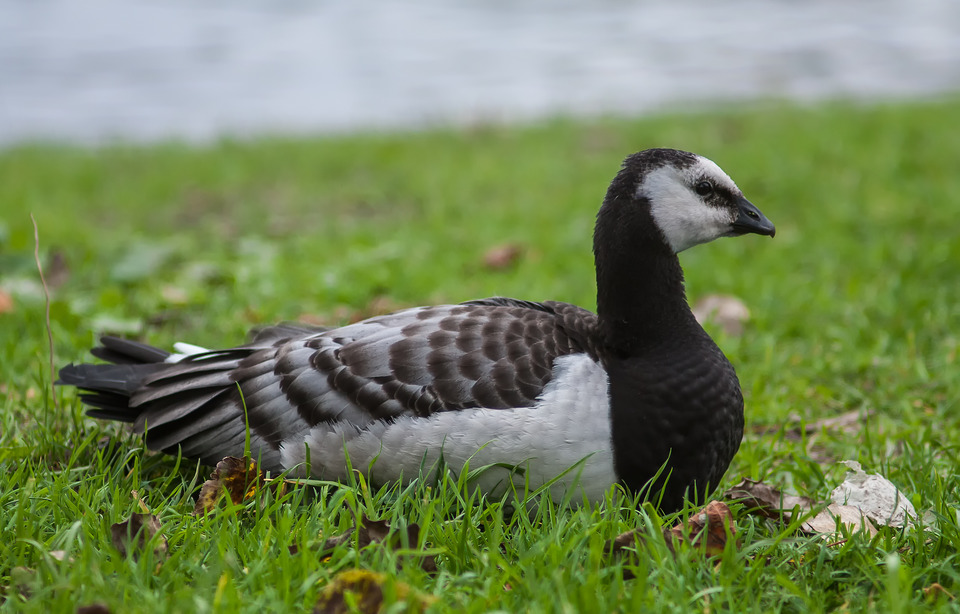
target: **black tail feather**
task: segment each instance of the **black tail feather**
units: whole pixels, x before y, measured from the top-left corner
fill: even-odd
[[[163,350],[134,341],[104,335],[100,340],[102,345],[90,350],[93,355],[114,364],[70,364],[60,369],[57,384],[74,386],[83,392],[80,396],[83,403],[91,407],[87,414],[93,417],[134,423],[140,411],[129,407],[130,396],[140,387],[144,379],[165,366],[164,360],[171,354]]]
[[[175,362],[166,362],[171,353],[137,342],[111,337],[101,337],[99,346],[92,351],[93,355],[110,362],[97,364],[70,364],[60,370],[58,384],[74,386],[80,390],[80,399],[87,407],[87,415],[96,418],[131,423],[134,432],[145,434],[147,448],[173,453],[179,450],[188,458],[196,458],[208,464],[215,464],[225,456],[242,454],[248,432],[252,452],[261,459],[264,468],[274,472],[283,470],[279,449],[282,438],[273,437],[279,427],[270,421],[263,425],[248,417],[233,373],[245,359],[262,352],[273,353],[271,346],[256,345],[193,354]],[[272,338],[304,331],[290,326],[273,328],[266,336]],[[274,383],[279,394],[276,405],[285,403],[278,383]],[[272,373],[273,356],[264,357]]]
[[[103,336],[99,339],[102,345],[92,349],[91,354],[98,358],[114,364],[133,364],[162,363],[170,356],[170,352],[148,345],[134,341],[110,336]]]
[[[146,364],[70,364],[60,369],[58,385],[71,385],[83,390],[95,392],[106,392],[129,396],[138,388],[145,377],[157,370],[158,365]]]

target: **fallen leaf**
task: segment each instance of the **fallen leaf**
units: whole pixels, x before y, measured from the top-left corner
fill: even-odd
[[[12,296],[4,290],[0,289],[0,314],[9,313],[14,311],[14,301]]]
[[[381,520],[372,520],[363,515],[358,526],[352,527],[343,533],[326,539],[319,549],[319,554],[321,558],[328,556],[340,545],[356,540],[357,548],[363,548],[371,544],[383,544],[392,550],[397,550],[405,547],[403,538],[399,532],[395,532],[391,535],[391,528],[388,522]],[[406,547],[416,548],[419,541],[420,528],[418,524],[413,523],[406,526]],[[416,555],[420,561],[420,565],[423,570],[432,573],[437,571],[435,556],[431,554]]]
[[[860,509],[855,506],[832,503],[808,521],[801,524],[801,531],[811,535],[832,535],[841,531],[841,525],[852,531],[864,530],[871,536],[876,534],[877,530]]]
[[[165,284],[160,289],[160,293],[162,298],[166,303],[178,306],[183,306],[189,303],[189,294],[187,290],[180,286],[169,284]]]
[[[741,502],[745,505],[749,513],[757,512],[762,515],[769,518],[778,518],[782,516],[788,523],[791,518],[791,513],[795,508],[799,508],[801,514],[807,513],[816,505],[814,501],[807,497],[785,494],[780,490],[763,482],[744,478],[741,482],[724,493],[724,498],[732,501]]]
[[[940,596],[945,596],[951,601],[955,599],[954,595],[947,590],[939,583],[934,583],[929,586],[922,589],[923,593],[927,597],[929,601],[937,601]]]
[[[613,555],[619,554],[623,549],[634,546],[637,540],[638,530],[634,529],[620,534],[612,540],[608,541],[605,545],[604,551],[608,554]]]
[[[735,537],[737,530],[728,505],[718,501],[712,501],[707,505],[689,518],[686,522],[682,522],[669,529],[663,529],[664,538],[669,549],[675,553],[678,542],[687,542],[698,548],[702,547],[707,557],[718,556],[722,554],[729,537]],[[618,555],[635,544],[640,534],[641,529],[633,529],[619,535],[605,544],[605,552],[609,555]],[[635,575],[629,570],[624,570],[624,579],[631,579]]]
[[[750,317],[749,309],[739,298],[728,295],[707,295],[696,302],[692,309],[695,318],[702,324],[709,321],[719,326],[727,335],[738,336],[743,334],[744,324]]]
[[[355,526],[348,529],[342,534],[328,538],[320,548],[321,556],[329,555],[331,551],[340,545],[356,539],[358,547],[362,548],[372,543],[380,543],[388,536],[390,527],[388,522],[381,520],[372,520],[363,515],[359,527]]]
[[[160,531],[162,527],[157,517],[151,514],[134,513],[125,521],[111,525],[112,544],[125,556],[129,553],[136,558],[155,535],[160,534],[154,547],[154,555],[160,559],[168,552],[168,545],[165,537]]]
[[[916,511],[905,495],[884,477],[865,473],[858,462],[852,461],[841,462],[852,472],[847,477],[831,494],[831,503],[801,525],[801,531],[813,535],[831,535],[837,533],[842,525],[853,531],[865,529],[871,536],[877,534],[877,526],[903,527],[908,518],[917,518]],[[809,498],[783,494],[780,490],[757,481],[743,479],[741,483],[727,491],[724,496],[728,499],[745,503],[748,512],[773,518],[782,515],[785,521],[791,521],[791,514],[784,513],[798,508],[801,516],[824,504],[815,502]]]
[[[374,613],[382,611],[386,584],[392,580],[385,574],[356,569],[342,572],[336,575],[321,593],[314,609],[314,614],[346,614],[351,612]],[[437,601],[436,597],[421,594],[403,582],[393,581],[391,587],[398,602],[405,602],[407,612],[422,612]]]
[[[729,537],[735,537],[737,531],[732,515],[728,506],[720,501],[711,501],[707,506],[692,516],[684,523],[679,524],[664,532],[669,547],[674,550],[678,541],[686,541],[697,547],[702,547],[708,557],[717,556],[722,554]]]
[[[804,431],[808,434],[818,433],[822,431],[832,432],[836,431],[842,434],[853,435],[859,433],[865,421],[874,415],[874,410],[861,410],[859,409],[846,412],[842,414],[811,422],[804,425]]]
[[[884,477],[876,474],[867,474],[857,461],[841,461],[850,471],[844,481],[831,493],[831,498],[836,504],[857,506],[865,516],[880,526],[903,527],[909,519],[917,518],[916,510],[906,496],[896,488],[894,484]]]
[[[515,243],[508,243],[495,246],[488,249],[483,256],[483,263],[486,268],[492,270],[503,270],[515,265],[523,254],[524,250],[523,246]]]
[[[217,465],[210,478],[202,486],[194,511],[194,515],[201,515],[211,511],[216,507],[225,491],[232,503],[237,504],[254,497],[260,492],[266,482],[264,473],[260,470],[256,462],[249,458],[225,457]],[[283,485],[282,481],[278,481],[281,489]]]

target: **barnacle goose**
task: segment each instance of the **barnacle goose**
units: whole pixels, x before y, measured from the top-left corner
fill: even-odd
[[[608,190],[595,222],[594,247],[597,283],[597,314],[564,302],[488,298],[460,304],[413,308],[324,331],[286,325],[265,329],[248,344],[228,349],[176,354],[128,340],[105,336],[92,354],[113,364],[72,364],[60,370],[60,383],[78,387],[91,416],[133,423],[150,448],[215,464],[223,457],[242,454],[248,424],[252,453],[267,470],[343,480],[350,466],[369,471],[376,482],[413,478],[442,459],[451,468],[493,466],[477,478],[479,487],[496,495],[513,483],[535,487],[563,474],[550,488],[556,494],[575,486],[590,500],[599,500],[614,482],[636,491],[648,487],[664,512],[681,507],[685,496],[701,498],[719,482],[740,444],[743,430],[743,399],[733,367],[690,312],[677,252],[718,238],[752,233],[774,236],[774,226],[715,163],[697,154],[669,149],[650,149],[627,157]]]

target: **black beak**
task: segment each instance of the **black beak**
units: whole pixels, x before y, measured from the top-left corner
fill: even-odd
[[[773,237],[775,234],[775,226],[751,203],[745,198],[741,197],[738,202],[739,212],[738,218],[733,224],[733,229],[736,234],[740,235],[749,233],[753,233]]]

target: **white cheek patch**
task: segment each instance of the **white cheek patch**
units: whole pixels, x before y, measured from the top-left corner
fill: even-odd
[[[678,253],[693,246],[711,241],[729,234],[732,224],[736,219],[736,212],[707,204],[690,188],[702,177],[737,194],[739,191],[734,182],[713,162],[701,157],[699,163],[689,168],[679,169],[672,166],[665,166],[649,172],[637,190],[637,195],[649,199],[652,217],[673,250]]]

